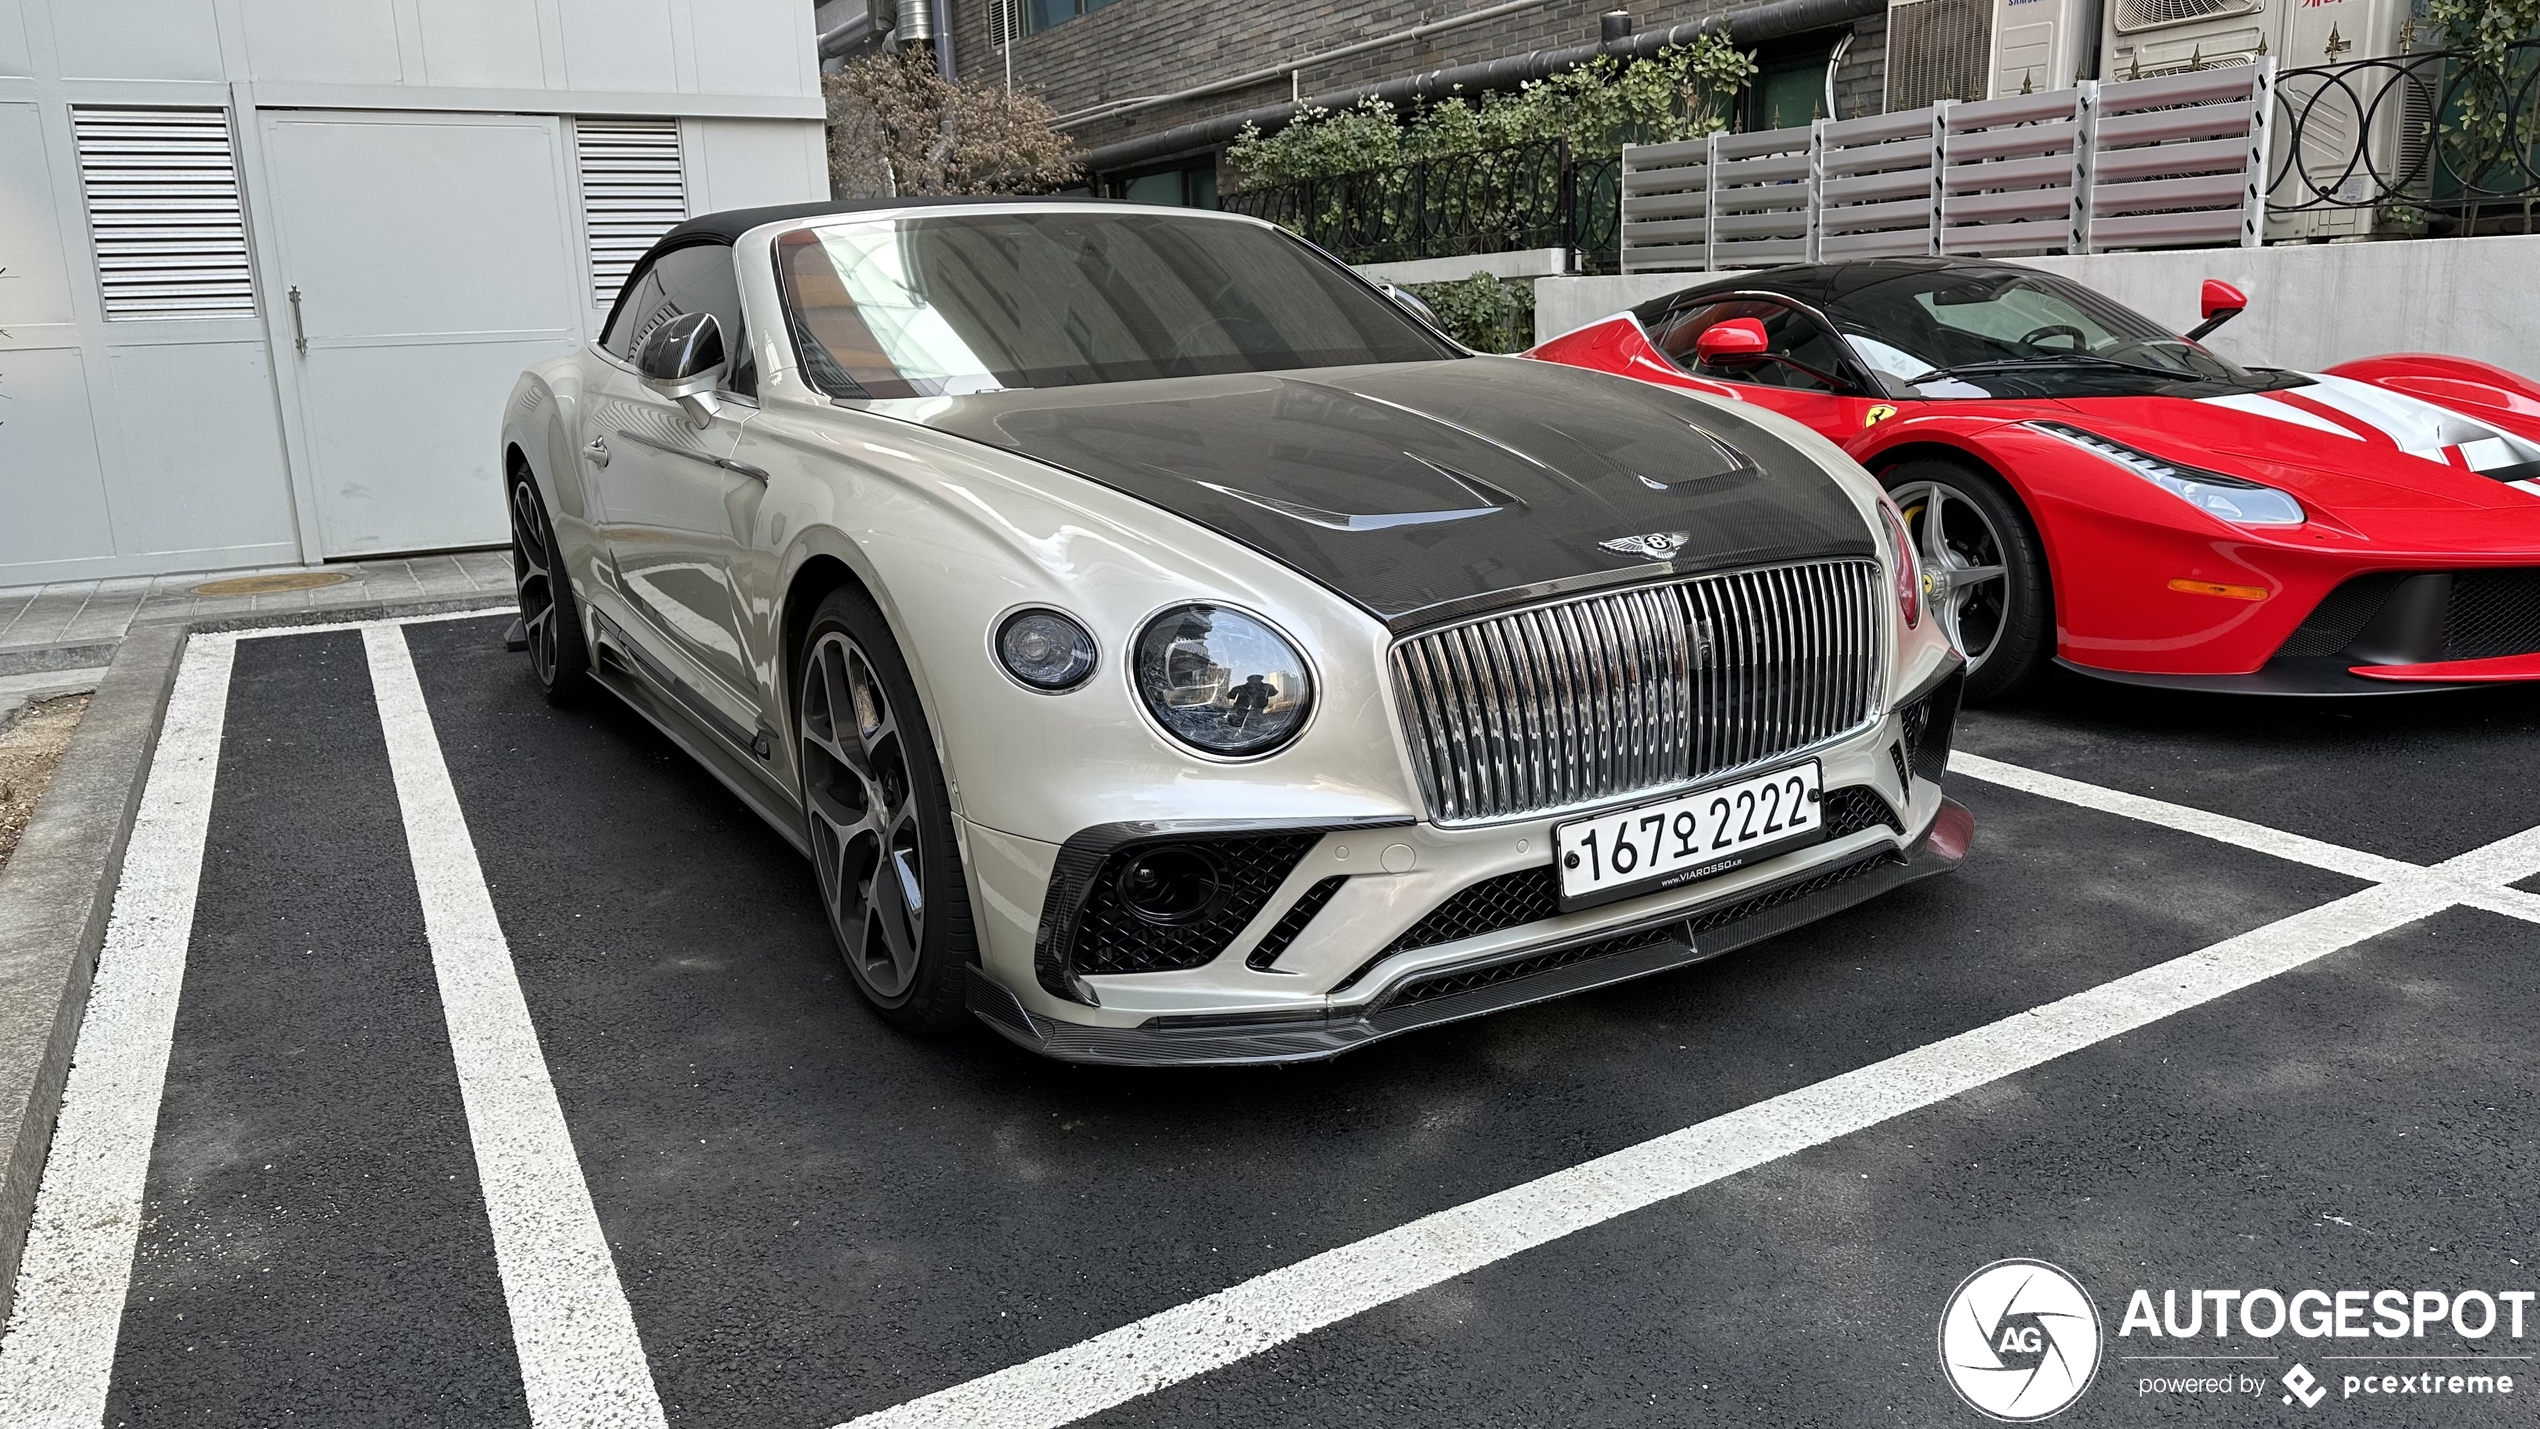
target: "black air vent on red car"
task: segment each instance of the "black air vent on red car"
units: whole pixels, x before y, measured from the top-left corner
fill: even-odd
[[[2540,569],[2488,569],[2454,573],[2445,621],[2444,656],[2451,660],[2469,660],[2540,652]]]
[[[2348,579],[2329,593],[2276,653],[2285,657],[2316,657],[2336,654],[2351,643],[2380,609],[2405,575],[2397,572],[2380,572]]]

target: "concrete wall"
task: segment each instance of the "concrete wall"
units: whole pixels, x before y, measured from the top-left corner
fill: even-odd
[[[678,118],[690,211],[816,197],[827,192],[808,0],[0,0],[0,585],[315,560],[330,554],[311,517],[309,435],[294,419],[287,291],[294,283],[274,244],[272,174],[259,164],[260,116],[293,110],[440,117],[640,115]],[[248,224],[254,311],[213,317],[106,317],[71,114],[78,106],[178,107],[227,115]],[[571,307],[586,330],[599,321],[579,258]],[[491,431],[490,413],[452,410],[446,422]],[[569,192],[573,155],[560,149],[555,165]],[[545,123],[569,147],[570,124]]]
[[[2532,377],[2540,373],[2540,235],[2042,257],[2017,260],[2082,281],[2178,331],[2196,324],[2201,280],[2212,277],[2236,284],[2251,298],[2250,309],[2208,339],[2213,349],[2239,361],[2308,371],[2383,352],[2429,351],[2488,361]],[[1540,279],[1536,284],[1537,332],[1547,338],[1715,275],[1673,273]]]

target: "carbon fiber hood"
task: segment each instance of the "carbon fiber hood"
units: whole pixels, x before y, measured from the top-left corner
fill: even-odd
[[[1205,377],[878,402],[874,410],[1027,456],[1160,506],[1273,557],[1358,603],[1399,630],[1556,593],[1663,576],[1875,551],[1872,534],[1849,496],[1811,459],[1749,419],[1628,379],[1521,359],[1482,359]],[[1605,550],[1599,543],[1659,532],[1683,538],[1671,552]]]

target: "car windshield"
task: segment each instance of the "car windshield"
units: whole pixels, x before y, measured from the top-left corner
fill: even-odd
[[[782,234],[775,245],[781,292],[807,380],[835,397],[852,398],[929,396],[1214,374],[1437,360],[1461,355],[1398,306],[1278,231],[1237,220],[1127,211],[1072,209],[920,216],[826,224]]]
[[[1991,269],[1939,269],[1894,277],[1830,296],[1822,309],[1891,395],[1924,399],[2144,395],[2205,396],[2270,389],[2303,381],[2292,374],[2251,372],[2179,337],[2120,304],[2052,274]]]

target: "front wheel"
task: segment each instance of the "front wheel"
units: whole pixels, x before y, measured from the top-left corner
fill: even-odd
[[[1965,699],[1976,703],[2005,697],[2039,674],[2053,652],[2052,594],[2041,542],[2018,498],[1994,476],[1945,460],[1906,461],[1880,475],[1903,516],[1924,573],[1927,608],[1968,660]]]
[[[546,507],[527,469],[513,470],[509,500],[517,598],[535,677],[551,701],[566,704],[579,695],[590,663],[578,607]]]
[[[824,598],[815,611],[795,668],[796,723],[806,825],[821,892],[837,944],[857,987],[884,1018],[912,1032],[942,1033],[967,1024],[964,978],[976,947],[942,773],[904,661],[877,607],[859,591],[841,589]]]

